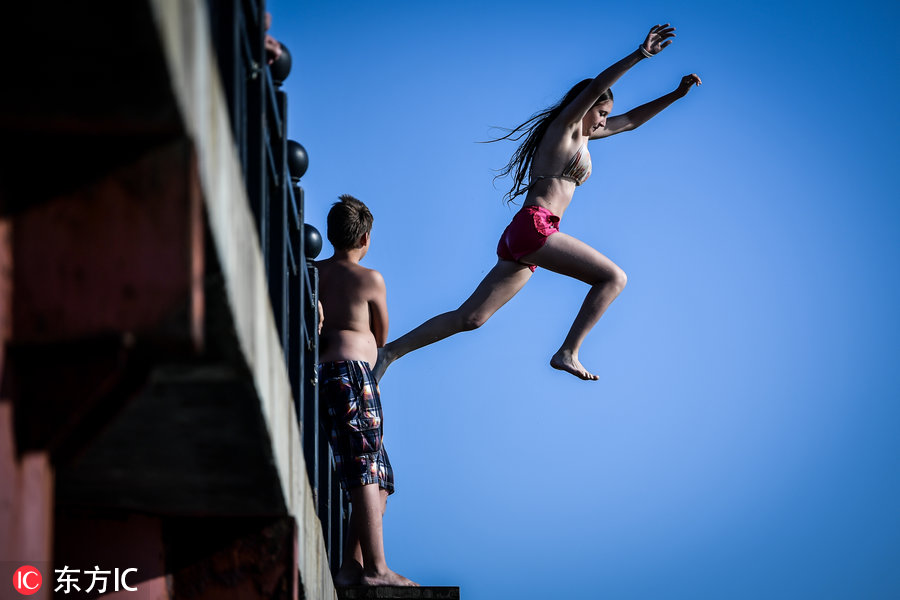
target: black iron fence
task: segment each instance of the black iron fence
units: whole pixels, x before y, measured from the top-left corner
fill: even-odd
[[[316,371],[318,359],[318,271],[311,263],[321,249],[321,238],[314,228],[303,223],[304,192],[299,183],[308,166],[306,153],[301,144],[287,139],[287,96],[279,87],[290,72],[291,56],[282,44],[282,56],[269,67],[266,62],[265,43],[265,3],[255,0],[208,0],[210,22],[222,80],[228,100],[232,131],[243,170],[249,199],[255,219],[267,274],[270,299],[288,371],[300,428],[307,469],[333,572],[339,567],[349,510],[335,473],[333,456],[320,420]]]

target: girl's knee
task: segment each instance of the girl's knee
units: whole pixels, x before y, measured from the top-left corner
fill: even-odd
[[[623,270],[618,267],[611,272],[613,273],[606,274],[595,283],[594,285],[614,290],[617,294],[624,289],[627,283],[627,275]]]

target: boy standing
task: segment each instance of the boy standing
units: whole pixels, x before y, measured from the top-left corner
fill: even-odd
[[[393,474],[388,457],[382,445],[382,412],[377,384],[369,368],[376,363],[378,348],[386,344],[388,325],[385,282],[379,272],[358,265],[369,249],[373,218],[366,205],[352,196],[342,195],[329,212],[327,219],[327,236],[334,248],[334,256],[318,263],[321,301],[324,309],[324,323],[320,338],[321,349],[318,370],[323,417],[330,432],[333,451],[343,487],[349,494],[352,507],[348,535],[341,567],[335,578],[335,585],[417,585],[389,569],[384,556],[382,520],[388,495],[394,492]]]

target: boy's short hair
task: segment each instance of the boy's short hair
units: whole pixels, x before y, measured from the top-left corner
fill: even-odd
[[[356,198],[347,194],[339,196],[340,200],[332,205],[327,217],[327,238],[336,250],[349,250],[359,247],[359,240],[365,234],[371,232],[373,217],[366,205]]]

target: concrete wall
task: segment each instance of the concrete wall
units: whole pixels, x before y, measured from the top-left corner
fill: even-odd
[[[194,144],[210,230],[224,277],[228,299],[232,307],[239,341],[252,372],[271,438],[281,485],[287,504],[298,525],[298,563],[305,597],[311,599],[331,599],[336,597],[306,469],[285,365],[268,296],[263,261],[228,122],[227,106],[210,40],[205,4],[200,0],[153,0],[151,4],[160,34],[175,94],[184,123]]]

